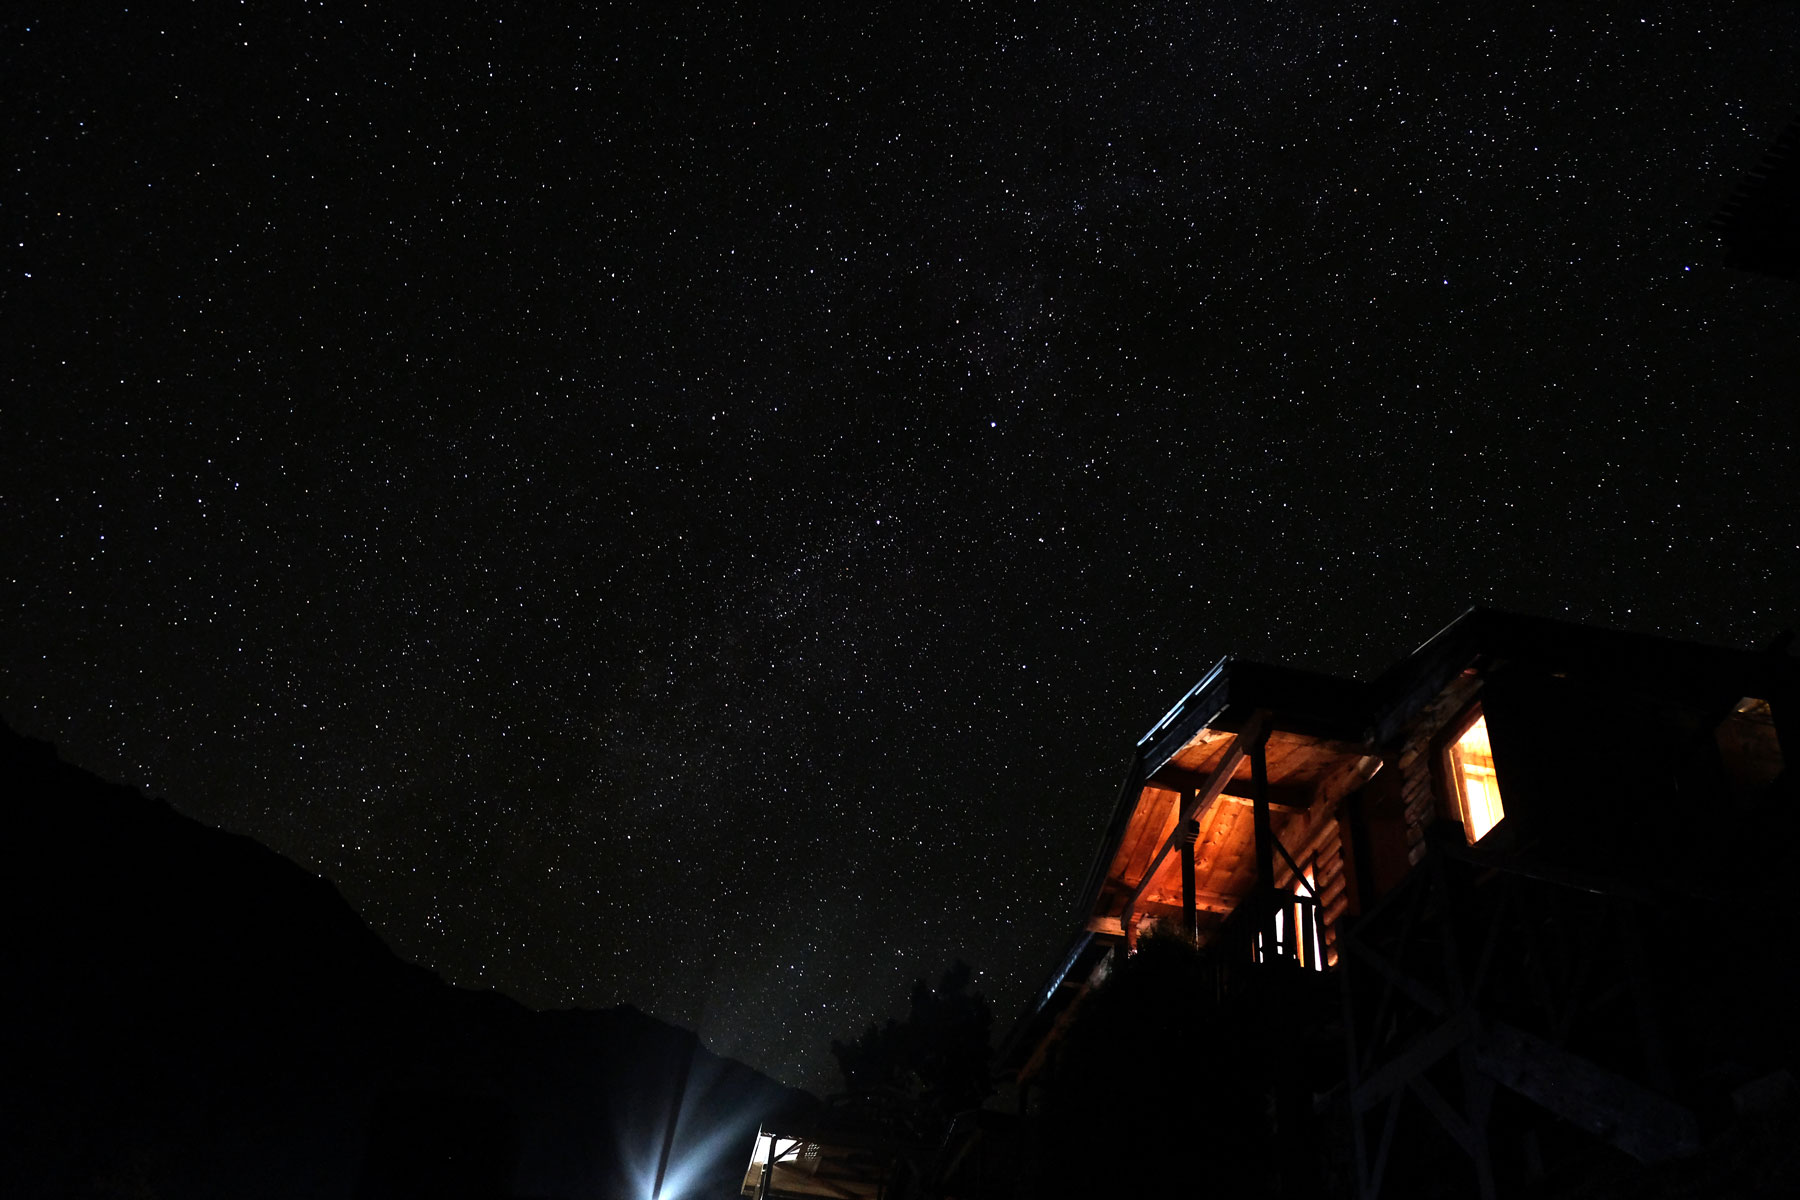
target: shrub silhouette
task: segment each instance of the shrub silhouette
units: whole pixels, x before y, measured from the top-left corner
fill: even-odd
[[[870,1024],[858,1040],[847,1043],[834,1040],[831,1046],[849,1095],[878,1101],[915,1136],[928,1137],[941,1133],[956,1113],[980,1106],[991,1092],[990,1068],[992,1011],[985,997],[970,990],[974,972],[959,960],[944,972],[935,990],[921,980],[914,983],[906,1021],[890,1019],[883,1025]]]

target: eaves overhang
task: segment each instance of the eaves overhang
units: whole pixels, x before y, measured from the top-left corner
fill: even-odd
[[[1800,687],[1800,661],[1786,653],[1715,646],[1626,631],[1599,628],[1543,617],[1472,607],[1369,685],[1371,719],[1368,736],[1374,745],[1384,745],[1459,672],[1505,664],[1604,681],[1609,688],[1685,700],[1701,708],[1725,709],[1747,695],[1770,700],[1794,695]]]
[[[1138,740],[1109,819],[1078,896],[1074,915],[1079,925],[1089,918],[1146,782],[1204,730],[1240,733],[1257,712],[1268,713],[1268,728],[1348,742],[1362,742],[1368,725],[1368,688],[1356,681],[1290,667],[1227,657],[1221,659]]]

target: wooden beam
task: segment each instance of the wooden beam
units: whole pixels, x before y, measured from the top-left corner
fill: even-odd
[[[1693,1113],[1668,1098],[1522,1030],[1496,1020],[1476,1044],[1480,1072],[1648,1165],[1695,1152],[1699,1146],[1699,1129]]]
[[[1217,801],[1250,748],[1267,739],[1268,713],[1259,709],[1246,724],[1244,731],[1236,736],[1203,786],[1189,793],[1174,827],[1125,903],[1120,916],[1121,926],[1129,939],[1132,927],[1131,920],[1134,909],[1168,854],[1177,846],[1188,822],[1200,820],[1211,806]]]
[[[1277,953],[1276,905],[1274,871],[1274,839],[1269,806],[1266,750],[1269,731],[1264,726],[1247,748],[1252,768],[1252,788],[1254,799],[1254,831],[1257,865],[1257,901],[1260,911],[1255,914],[1262,934],[1266,958],[1273,958]]]
[[[1462,1115],[1456,1112],[1423,1073],[1412,1077],[1408,1085],[1412,1092],[1438,1121],[1440,1125],[1472,1159],[1479,1155],[1478,1135]]]
[[[1242,903],[1244,898],[1196,889],[1195,911],[1220,916],[1230,916]],[[1182,904],[1160,899],[1140,899],[1132,912],[1148,917],[1165,918],[1177,918],[1185,916]],[[1120,917],[1095,916],[1088,919],[1084,927],[1089,933],[1113,936],[1123,936],[1123,928]]]
[[[1379,1196],[1394,1137],[1401,1105],[1405,1092],[1397,1089],[1388,1103],[1373,1169],[1369,1178],[1363,1181],[1361,1193],[1364,1200],[1372,1200]],[[1355,1117],[1360,1131],[1361,1115]]]
[[[1412,1080],[1437,1063],[1471,1036],[1473,1029],[1472,1015],[1467,1013],[1451,1018],[1410,1044],[1407,1049],[1369,1074],[1349,1098],[1353,1113],[1361,1115],[1393,1093],[1408,1086]]]
[[[1143,786],[1184,793],[1202,788],[1209,782],[1210,774],[1191,770],[1170,762],[1146,779]],[[1290,813],[1299,813],[1309,810],[1313,797],[1313,788],[1302,785],[1287,785],[1276,783],[1270,785],[1270,802],[1272,810]],[[1228,779],[1221,795],[1229,802],[1248,804],[1254,801],[1250,782]]]
[[[1341,953],[1355,956],[1357,961],[1374,969],[1386,983],[1402,992],[1417,1005],[1435,1017],[1444,1017],[1450,1012],[1449,1005],[1433,990],[1387,960],[1385,956],[1355,933],[1340,936],[1339,948]]]
[[[1198,821],[1189,820],[1184,828],[1181,846],[1183,929],[1189,941],[1197,940],[1198,932],[1196,901],[1197,889],[1196,880],[1195,848],[1198,837]]]
[[[1239,901],[1217,893],[1197,891],[1195,901],[1196,911],[1220,915],[1228,915],[1235,910]],[[1180,915],[1184,912],[1183,905],[1164,900],[1142,899],[1134,910],[1148,916],[1170,917]]]
[[[1281,795],[1295,796],[1301,789],[1271,785],[1271,798],[1268,803],[1270,811],[1293,815],[1304,814],[1309,808],[1305,803],[1296,802],[1292,799],[1285,800],[1272,798]],[[1248,807],[1254,807],[1254,797],[1229,791],[1222,796],[1222,802]]]

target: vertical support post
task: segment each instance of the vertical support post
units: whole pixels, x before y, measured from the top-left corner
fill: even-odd
[[[1645,1074],[1651,1087],[1666,1094],[1673,1093],[1674,1083],[1664,1046],[1647,950],[1638,911],[1627,909],[1620,913],[1623,935],[1621,940],[1626,960],[1632,1003],[1645,1065]]]
[[[1184,932],[1189,941],[1197,941],[1198,935],[1196,866],[1196,847],[1199,831],[1199,822],[1197,818],[1189,818],[1184,824],[1181,842],[1181,867]],[[1184,808],[1193,808],[1193,795],[1191,791]]]
[[[1346,1061],[1346,1085],[1341,1102],[1345,1105],[1350,1123],[1356,1200],[1372,1200],[1380,1183],[1370,1179],[1364,1114],[1357,1107],[1361,1076],[1356,1004],[1351,982],[1352,960],[1346,941],[1350,936],[1348,919],[1339,924],[1340,959],[1338,968],[1343,1039]]]
[[[1432,885],[1436,895],[1441,935],[1445,996],[1452,1013],[1462,1016],[1470,1033],[1456,1049],[1463,1088],[1463,1118],[1471,1136],[1470,1152],[1476,1175],[1476,1194],[1479,1200],[1495,1200],[1496,1186],[1492,1171],[1488,1127],[1494,1083],[1480,1071],[1477,1059],[1475,1038],[1479,1033],[1479,1016],[1465,987],[1455,908],[1457,887],[1444,851],[1434,848],[1426,856]]]
[[[1268,731],[1265,725],[1248,749],[1252,770],[1253,815],[1257,871],[1258,926],[1265,949],[1265,962],[1277,955],[1276,902],[1274,879],[1274,838],[1269,804],[1266,753]]]
[[[1299,952],[1297,959],[1301,965],[1309,969],[1316,969],[1320,954],[1317,925],[1318,917],[1318,907],[1315,899],[1310,892],[1303,898],[1297,895],[1295,907],[1297,922],[1300,926],[1297,944]]]
[[[757,1193],[757,1200],[768,1200],[772,1184],[772,1172],[775,1153],[775,1135],[771,1133],[767,1135],[768,1141],[767,1152],[764,1160]]]
[[[1323,970],[1327,960],[1326,941],[1325,909],[1319,883],[1318,853],[1316,849],[1307,864],[1307,869],[1303,876],[1311,902],[1308,930],[1309,943],[1307,965],[1314,970]]]

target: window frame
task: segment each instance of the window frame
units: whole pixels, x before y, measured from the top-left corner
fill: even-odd
[[[1485,718],[1484,709],[1478,696],[1460,710],[1455,717],[1444,725],[1433,742],[1432,765],[1435,785],[1447,814],[1458,822],[1469,845],[1474,845],[1493,836],[1506,823],[1507,813],[1504,790],[1499,787],[1497,757],[1495,768],[1495,790],[1500,803],[1501,817],[1478,838],[1473,835],[1465,788],[1462,782],[1460,766],[1455,759],[1455,747],[1473,726]]]

